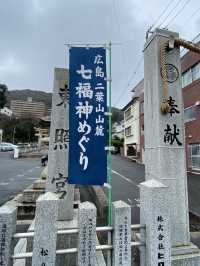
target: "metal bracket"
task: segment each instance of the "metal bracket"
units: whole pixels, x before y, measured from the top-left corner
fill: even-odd
[[[104,112],[104,115],[108,116],[112,116],[112,113],[110,112]]]
[[[174,49],[175,45],[175,40],[174,39],[170,39],[169,42],[169,46],[167,47],[171,50],[172,49]]]
[[[106,146],[104,149],[107,151],[114,151],[114,146]]]
[[[110,82],[112,82],[112,78],[110,77],[105,77],[104,80]]]

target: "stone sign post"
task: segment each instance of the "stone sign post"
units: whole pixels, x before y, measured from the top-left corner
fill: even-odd
[[[168,85],[169,97],[167,100],[170,108],[169,113],[165,114],[161,113],[160,108],[163,98],[164,93],[163,88],[163,83],[164,77],[161,76],[162,71],[160,61],[160,49],[162,44],[174,38],[178,38],[178,34],[164,30],[156,29],[155,31],[146,42],[144,49],[144,86],[145,134],[145,154],[146,180],[154,179],[169,187],[168,196],[170,203],[170,223],[171,233],[172,255],[185,254],[193,252],[199,252],[190,244],[188,208],[187,181],[185,155],[185,144],[183,112],[181,77],[180,53],[179,48],[174,48],[168,51],[166,59],[167,74],[166,76]],[[186,265],[184,264],[173,264],[176,265]],[[180,261],[181,259],[175,258]]]
[[[46,183],[46,191],[54,192],[58,194],[60,199],[59,206],[58,220],[72,220],[73,218],[74,189],[74,186],[70,185],[66,182],[68,175],[68,163],[69,141],[69,105],[68,82],[68,72],[66,69],[56,68],[54,75],[54,88],[52,98],[52,108],[51,119],[50,138],[48,158],[48,177]]]
[[[58,206],[58,196],[51,192],[47,192],[39,197],[36,204],[35,230],[34,236],[33,251],[32,266],[55,266],[56,258],[56,251],[57,233],[57,229],[56,224],[57,226]]]
[[[16,230],[17,211],[16,207],[9,206],[3,205],[5,206],[0,207],[0,265],[3,266],[9,266],[13,265],[11,257],[13,254],[14,247],[12,238]]]
[[[168,190],[169,188],[159,182],[155,180],[150,180],[140,184],[140,223],[146,225],[145,244],[145,252],[141,252],[140,255],[141,265],[151,266],[155,265],[162,266],[171,266],[171,253],[170,230],[170,224]]]
[[[117,201],[113,203],[113,225],[114,229],[113,234],[113,262],[112,266],[121,266],[119,265],[127,266],[131,266],[131,213],[131,207],[126,203],[122,201]]]
[[[96,208],[93,203],[88,202],[84,202],[79,205],[79,223],[78,221],[79,229],[78,250],[78,266],[95,266],[96,264]]]

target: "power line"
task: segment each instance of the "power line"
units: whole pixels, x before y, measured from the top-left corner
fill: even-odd
[[[190,4],[188,3],[192,1],[191,0],[187,0],[182,7],[175,15],[168,23],[166,27],[168,27],[180,13],[183,11],[187,4]]]
[[[137,73],[138,70],[143,60],[143,55],[142,55],[137,62],[136,66],[133,73],[132,72],[130,79],[129,77],[129,82],[128,80],[127,87],[126,85],[124,90],[122,90],[122,91],[118,98],[117,99],[114,105],[115,108],[116,106],[121,99],[122,99],[124,95],[126,95],[127,90],[128,90],[131,83],[131,82]]]
[[[188,22],[192,21],[191,20],[191,18],[193,18],[200,10],[200,6],[196,11],[195,9],[195,13],[194,11],[191,16],[190,16],[186,19],[184,25],[183,23],[183,28],[181,29],[184,29],[187,24],[188,27]]]
[[[151,28],[152,31],[153,28],[158,22],[167,10],[172,3],[176,1],[177,0],[170,1],[172,0],[170,0],[159,16],[155,21],[150,28]]]
[[[173,6],[167,14],[167,15],[158,26],[158,28],[160,28],[164,22],[168,19],[173,12],[182,1],[183,0],[179,0],[175,5],[176,6]]]

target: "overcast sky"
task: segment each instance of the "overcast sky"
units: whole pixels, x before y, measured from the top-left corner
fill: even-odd
[[[53,0],[1,0],[0,17],[0,83],[4,83],[8,86],[9,90],[16,89],[32,89],[48,91],[52,91],[53,81],[53,71],[54,67],[67,67],[68,62],[67,55],[67,49],[63,43],[84,42],[82,43],[97,42],[104,43],[109,41],[113,41],[112,72],[113,81],[112,88],[112,95],[113,105],[121,107],[127,103],[130,99],[131,95],[130,91],[143,76],[143,61],[139,65],[147,28],[152,25],[167,6],[170,1],[162,0]],[[171,4],[156,25],[162,22],[162,27],[166,26],[170,21],[169,29],[180,32],[181,37],[191,40],[200,32],[200,0],[170,0]],[[177,12],[180,12],[174,20]]]

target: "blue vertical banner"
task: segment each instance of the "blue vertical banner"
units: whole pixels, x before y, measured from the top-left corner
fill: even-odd
[[[107,182],[107,152],[105,148],[107,144],[108,135],[107,128],[108,123],[106,114],[107,110],[107,103],[106,58],[106,49],[102,47],[98,48],[78,47],[71,47],[69,53],[70,58],[69,59],[69,162],[68,181],[70,184],[93,185],[102,185]]]

